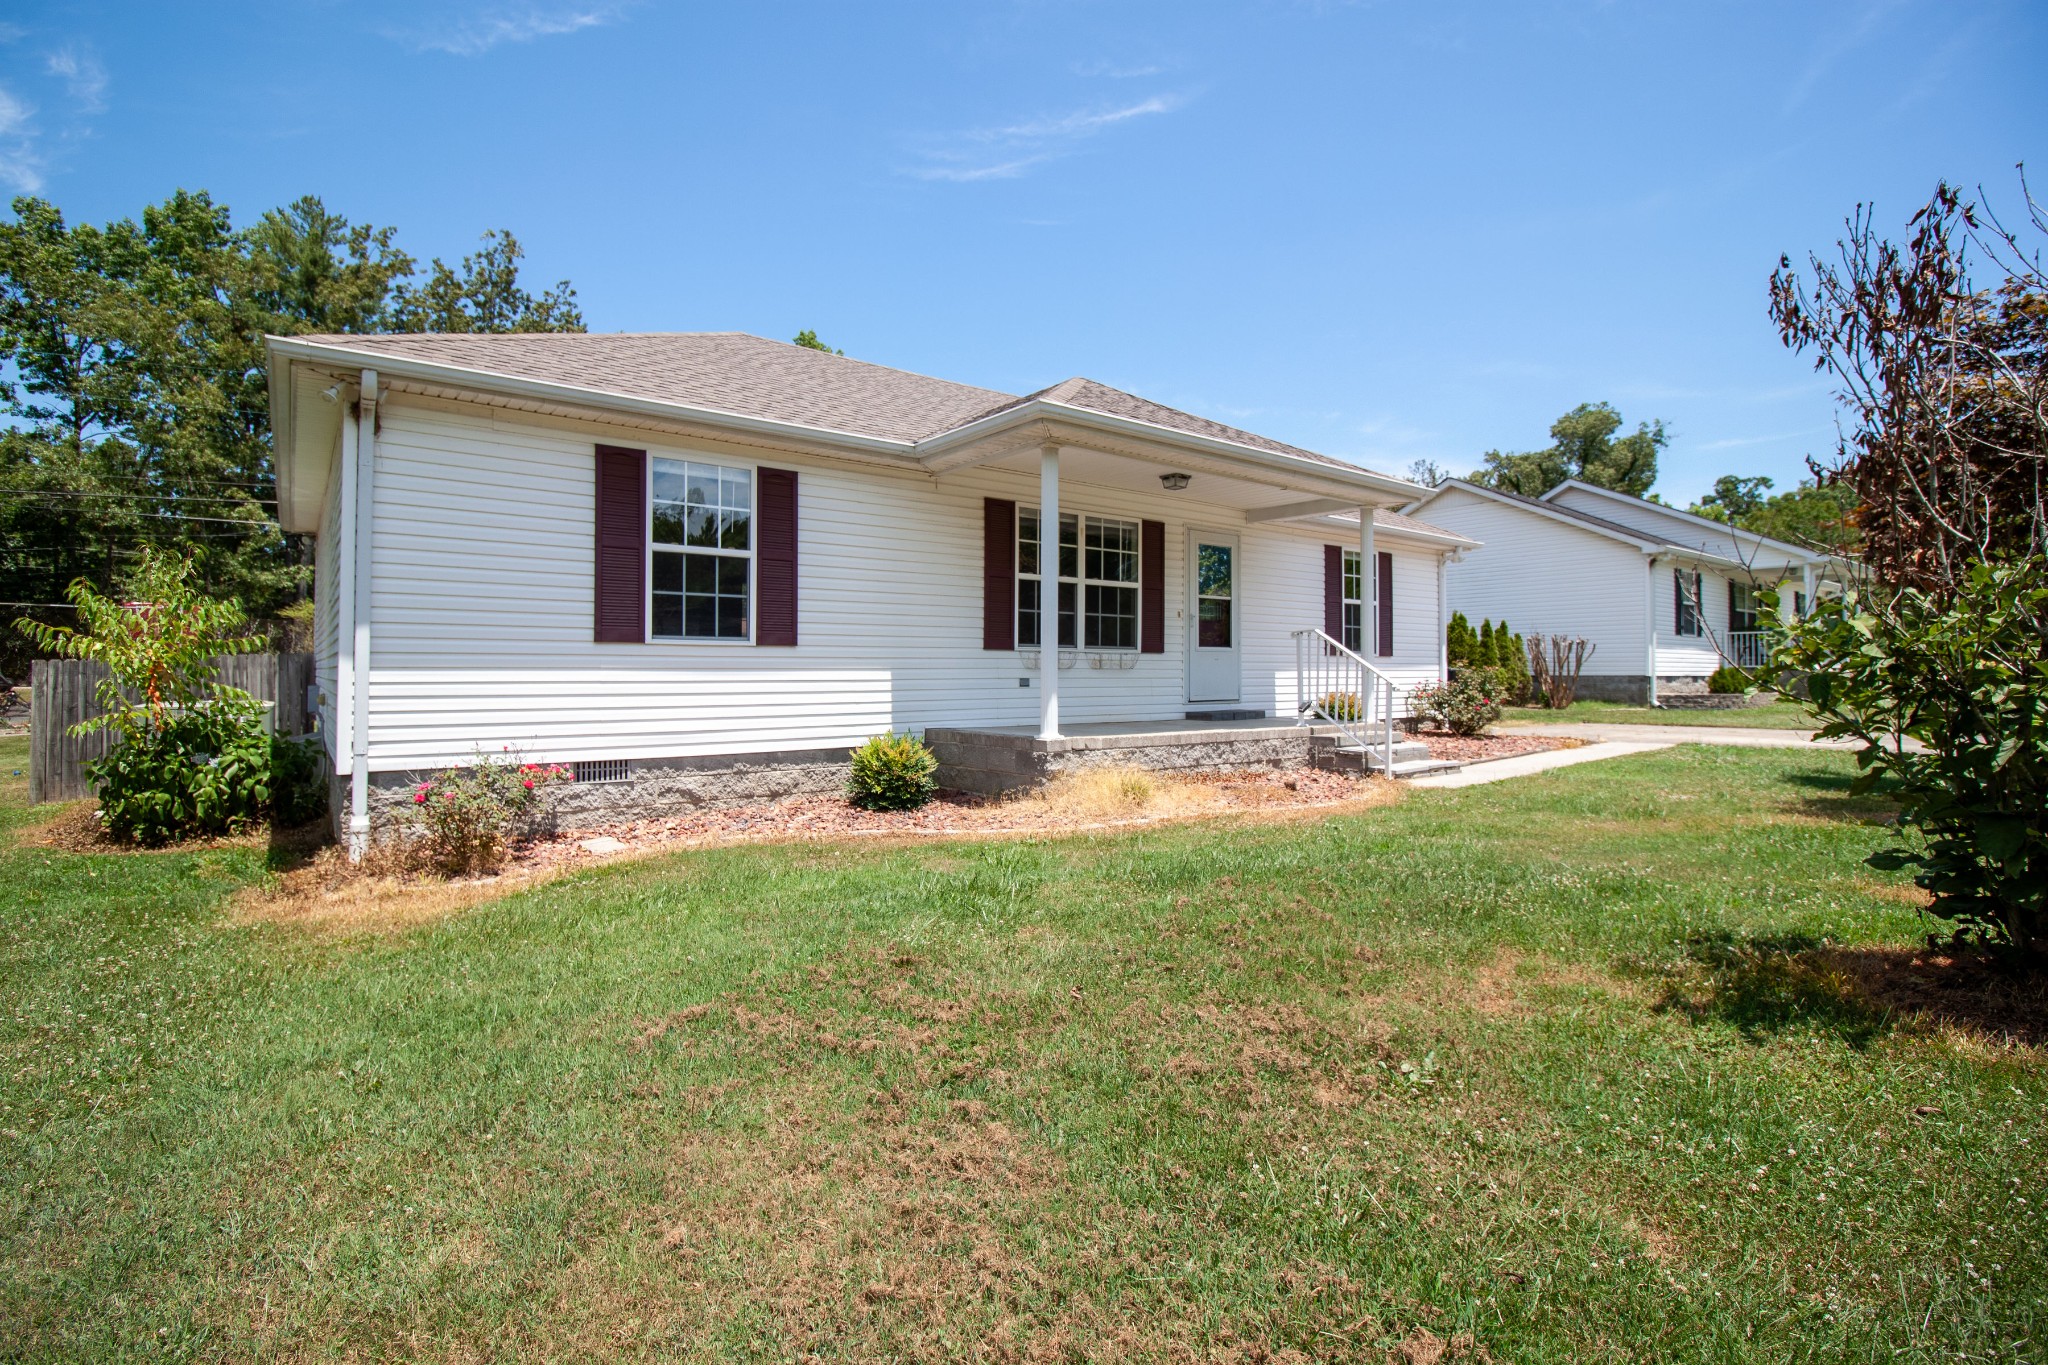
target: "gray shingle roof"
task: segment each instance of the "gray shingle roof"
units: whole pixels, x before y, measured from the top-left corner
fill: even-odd
[[[1632,541],[1675,549],[1697,549],[1641,530],[1566,506],[1497,488],[1482,487],[1465,480],[1452,480],[1448,482],[1464,487],[1479,489],[1482,493],[1527,506],[1540,512],[1552,514],[1567,520],[1579,522],[1608,534],[1622,536]]]
[[[292,338],[397,358],[444,364],[506,377],[561,384],[641,399],[698,406],[732,414],[905,442],[929,437],[1013,401],[1012,395],[899,370],[742,333],[604,333],[318,335]]]
[[[694,405],[740,415],[893,440],[919,441],[1038,399],[1342,468],[1357,469],[1350,463],[1168,407],[1078,376],[1029,395],[1019,396],[926,376],[742,333],[719,333],[348,334],[303,336],[293,339],[650,400]]]
[[[298,336],[290,340],[345,348],[368,355],[439,364],[490,375],[568,386],[597,393],[699,407],[742,416],[888,440],[918,442],[1037,399],[1353,471],[1361,466],[1184,412],[1079,376],[1023,397],[917,374],[743,333],[718,333],[336,334]],[[1382,509],[1377,520],[1389,528],[1447,534],[1423,522]]]

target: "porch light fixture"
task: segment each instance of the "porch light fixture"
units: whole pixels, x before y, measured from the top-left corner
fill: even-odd
[[[1160,481],[1164,489],[1168,491],[1180,491],[1187,488],[1191,479],[1190,474],[1179,472],[1171,472],[1160,475]]]

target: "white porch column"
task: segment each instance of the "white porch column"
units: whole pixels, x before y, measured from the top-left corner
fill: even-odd
[[[1447,584],[1448,564],[1453,558],[1453,553],[1439,553],[1436,558],[1437,616],[1436,640],[1438,646],[1439,664],[1438,681],[1447,681],[1449,676],[1447,630],[1449,616]]]
[[[1059,446],[1049,443],[1041,448],[1039,579],[1040,662],[1041,710],[1038,738],[1046,740],[1060,739],[1058,695],[1059,683],[1059,536],[1060,524],[1059,493]]]
[[[1375,548],[1375,507],[1362,505],[1359,510],[1360,529],[1361,585],[1361,625],[1359,654],[1375,658],[1382,646],[1377,638],[1379,615],[1378,611],[1379,589]]]
[[[1816,604],[1816,578],[1814,566],[1809,562],[1802,566],[1801,575],[1804,609],[1801,615],[1812,611]]]

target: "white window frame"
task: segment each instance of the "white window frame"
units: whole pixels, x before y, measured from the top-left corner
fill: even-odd
[[[1075,645],[1056,644],[1051,648],[1076,652],[1115,654],[1137,654],[1143,650],[1143,531],[1141,519],[1089,512],[1081,509],[1062,509],[1061,519],[1076,518],[1076,576],[1059,575],[1058,583],[1075,585]],[[1091,586],[1131,590],[1135,595],[1133,642],[1130,646],[1087,645],[1087,589]],[[1087,524],[1092,521],[1130,528],[1136,538],[1136,577],[1130,580],[1110,580],[1087,577]],[[1022,567],[1023,518],[1038,519],[1038,506],[1019,504],[1014,536],[1018,548],[1015,639],[1019,650],[1046,649],[1044,623],[1040,622],[1040,642],[1034,646],[1022,642],[1022,623],[1026,602],[1035,604],[1042,574],[1029,576]],[[1052,632],[1057,640],[1059,626],[1055,621]]]
[[[758,465],[749,461],[695,452],[660,454],[648,452],[644,532],[644,617],[647,643],[669,646],[710,647],[752,647],[758,623],[757,560],[760,479]],[[681,465],[698,464],[749,474],[748,548],[744,551],[713,547],[677,545],[654,540],[655,466],[660,461]],[[655,634],[653,561],[656,553],[743,558],[747,561],[746,636],[717,636],[661,635]]]
[[[1706,627],[1704,605],[1704,573],[1698,569],[1685,569],[1674,565],[1674,608],[1673,635],[1677,638],[1689,639],[1706,638]],[[1680,601],[1688,586],[1690,588],[1693,617],[1693,629],[1685,630]]]
[[[1369,654],[1366,634],[1364,586],[1365,582],[1362,566],[1362,551],[1356,547],[1343,547],[1340,570],[1341,624],[1344,647],[1362,656]]]

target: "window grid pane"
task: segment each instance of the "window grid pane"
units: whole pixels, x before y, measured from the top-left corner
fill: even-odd
[[[1086,647],[1092,649],[1136,649],[1138,632],[1139,528],[1136,523],[1063,512],[1060,519],[1059,570],[1059,649]],[[1043,648],[1040,602],[1040,524],[1037,509],[1018,509],[1017,640],[1018,648]]]
[[[656,458],[652,462],[651,633],[658,638],[746,640],[750,634],[750,577],[753,471],[697,461]]]

